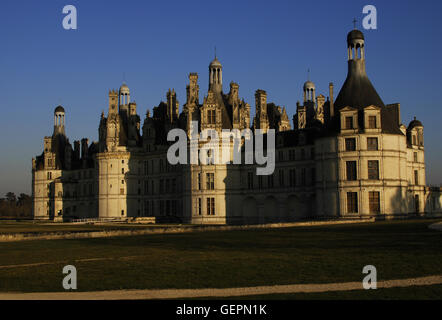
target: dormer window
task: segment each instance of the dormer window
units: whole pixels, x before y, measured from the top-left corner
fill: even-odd
[[[365,108],[364,109],[364,125],[365,131],[374,132],[379,132],[381,127],[381,109],[378,107],[373,105]]]
[[[369,116],[368,123],[369,124],[368,127],[370,129],[375,129],[377,128],[376,123],[376,116]]]
[[[354,134],[356,132],[354,131],[358,129],[358,113],[357,109],[350,107],[346,107],[340,110],[341,128],[342,133]]]
[[[353,122],[353,117],[349,116],[348,116],[346,117],[345,118],[345,129],[354,129]]]
[[[215,124],[216,122],[216,115],[215,110],[208,110],[208,124]]]

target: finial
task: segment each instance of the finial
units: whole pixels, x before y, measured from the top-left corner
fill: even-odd
[[[308,68],[308,81],[310,81],[310,68]]]
[[[214,49],[215,49],[215,59],[217,59],[216,50],[216,45]]]
[[[355,31],[356,29],[356,25],[357,21],[355,17],[353,20],[354,28]]]

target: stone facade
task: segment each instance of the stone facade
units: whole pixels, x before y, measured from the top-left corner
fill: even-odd
[[[54,112],[54,131],[52,137],[44,137],[44,152],[33,160],[33,209],[35,219],[62,221],[82,218],[121,219],[140,217],[155,217],[157,221],[205,224],[237,224],[291,221],[321,217],[350,217],[373,216],[383,218],[442,214],[441,188],[427,188],[425,178],[425,159],[422,123],[415,119],[406,128],[401,121],[399,104],[385,105],[368,79],[365,69],[365,40],[361,31],[353,30],[348,35],[348,76],[335,102],[333,84],[330,82],[328,97],[316,94],[315,84],[308,80],[303,87],[303,103],[297,102],[292,128],[285,108],[268,102],[265,90],[257,90],[255,94],[255,116],[251,119],[249,104],[239,97],[239,85],[231,81],[229,93],[223,93],[222,66],[216,56],[209,66],[209,89],[201,104],[199,98],[198,74],[190,73],[187,88],[187,99],[180,114],[175,90],[168,90],[165,101],[147,112],[142,127],[136,103],[131,101],[129,88],[124,83],[118,91],[110,90],[107,116],[102,112],[99,128],[99,141],[89,144],[88,140],[75,141],[73,148],[65,134],[65,109],[59,105]],[[276,130],[276,165],[274,173],[268,176],[256,176],[256,164],[169,164],[167,157],[168,147],[173,143],[167,141],[167,133],[173,128],[182,128],[190,138],[193,130],[211,129],[220,133],[224,129]],[[198,128],[192,128],[192,121],[198,121]],[[233,146],[222,144],[222,150]]]

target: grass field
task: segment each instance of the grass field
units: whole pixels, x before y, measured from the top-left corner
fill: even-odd
[[[363,281],[362,267],[369,264],[377,266],[378,280],[399,279],[442,274],[442,232],[428,229],[428,225],[437,221],[420,220],[416,221],[395,221],[361,224],[255,230],[223,231],[90,239],[42,240],[0,243],[0,291],[36,292],[41,291],[62,291],[63,265],[74,264],[78,273],[78,291],[124,289],[183,288],[219,288],[284,284]],[[382,298],[383,292],[390,298],[415,298],[417,292],[426,298],[441,298],[441,286],[374,290],[360,293],[362,299],[372,292]],[[349,292],[340,293],[282,295],[286,298],[358,298]],[[13,267],[1,267],[9,265],[25,265]]]
[[[50,223],[35,223],[31,221],[18,222],[14,221],[0,221],[0,234],[21,233],[38,233],[73,232],[85,232],[109,230],[129,230],[147,228],[153,228],[164,227],[168,225],[152,224],[130,224],[124,223],[102,224],[63,224],[61,223],[57,224],[49,222]]]

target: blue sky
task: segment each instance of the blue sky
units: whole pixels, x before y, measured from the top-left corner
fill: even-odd
[[[66,108],[67,133],[71,141],[85,137],[97,141],[100,112],[107,109],[107,93],[110,88],[118,88],[125,79],[138,106],[138,113],[144,118],[145,112],[164,100],[168,88],[175,88],[181,107],[184,102],[188,72],[199,72],[200,100],[207,91],[208,66],[214,55],[214,46],[223,65],[224,91],[231,81],[239,82],[241,96],[254,107],[254,91],[259,88],[267,91],[269,100],[286,107],[290,118],[294,114],[297,100],[302,100],[302,86],[307,77],[307,69],[311,69],[311,78],[316,84],[318,93],[328,94],[328,82],[335,82],[335,97],[346,78],[346,33],[352,29],[352,19],[356,18],[361,29],[362,9],[367,4],[375,5],[378,12],[378,30],[365,30],[366,40],[367,73],[385,103],[400,102],[403,122],[408,125],[414,115],[424,123],[428,184],[442,184],[441,120],[442,82],[441,42],[442,34],[442,1],[292,1],[207,1],[99,1],[60,1],[3,1],[0,16],[0,95],[1,99],[0,136],[0,196],[9,191],[31,193],[31,158],[42,152],[44,135],[52,135],[53,109],[60,103]],[[78,30],[64,30],[62,8],[68,4],[74,4],[78,11]]]

